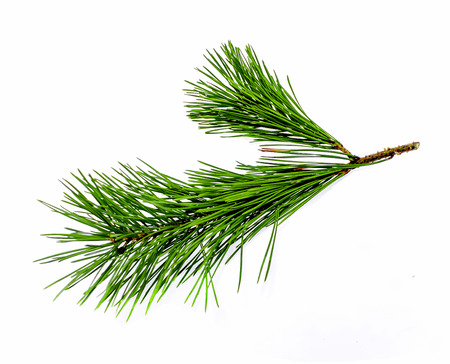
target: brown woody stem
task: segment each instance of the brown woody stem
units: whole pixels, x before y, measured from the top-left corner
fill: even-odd
[[[392,148],[387,148],[380,152],[375,153],[358,159],[353,162],[355,164],[359,164],[372,163],[376,161],[388,158],[390,159],[395,155],[399,155],[403,153],[418,149],[421,144],[418,142],[414,142],[412,143]]]

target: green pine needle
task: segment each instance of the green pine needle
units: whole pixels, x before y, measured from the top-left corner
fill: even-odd
[[[237,173],[204,163],[202,168],[196,171],[186,171],[190,181],[184,182],[163,174],[142,161],[143,167],[133,167],[123,163],[112,175],[96,172],[87,176],[80,171],[72,176],[74,182],[64,181],[66,189],[63,206],[59,207],[40,201],[52,210],[86,226],[86,230],[68,229],[63,233],[45,235],[65,243],[84,243],[84,246],[40,259],[42,263],[67,261],[81,262],[82,266],[53,283],[67,282],[58,295],[87,279],[93,280],[78,303],[83,304],[94,292],[101,290],[98,306],[106,305],[105,309],[114,306],[119,314],[127,304],[131,305],[130,315],[138,303],[147,302],[147,311],[156,298],[158,302],[172,285],[179,285],[188,281],[196,282],[186,300],[192,299],[193,305],[201,292],[205,291],[205,310],[207,305],[210,289],[218,306],[218,301],[213,281],[218,268],[239,253],[240,259],[238,290],[241,286],[244,245],[263,229],[272,225],[272,231],[258,276],[258,282],[265,268],[264,281],[268,277],[273,255],[278,226],[314,196],[354,168],[387,160],[395,154],[417,149],[418,143],[391,149],[362,158],[353,155],[337,140],[310,119],[299,104],[288,79],[289,91],[283,87],[275,73],[271,74],[249,45],[244,52],[230,43],[221,46],[221,51],[208,52],[206,58],[210,66],[198,70],[204,78],[194,83],[189,81],[190,88],[184,91],[192,98],[187,104],[189,117],[208,133],[230,137],[246,136],[261,144],[263,155],[257,165],[237,164]]]

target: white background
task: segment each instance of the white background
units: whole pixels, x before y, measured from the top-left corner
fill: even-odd
[[[349,363],[450,362],[450,279],[448,159],[449,143],[449,10],[447,1],[95,1],[1,1],[0,12],[1,228],[2,234],[1,297],[1,363],[124,363],[229,363]],[[64,190],[59,181],[78,169],[108,171],[120,161],[137,165],[140,157],[161,171],[184,179],[184,169],[199,167],[197,159],[232,169],[236,160],[253,163],[260,153],[244,139],[229,140],[203,134],[185,115],[184,80],[198,80],[195,68],[205,64],[202,54],[228,40],[241,47],[251,43],[260,57],[284,79],[288,73],[297,95],[308,115],[355,154],[361,155],[419,140],[421,148],[380,165],[355,170],[316,198],[280,227],[269,281],[256,285],[257,272],[271,231],[264,231],[247,246],[244,259],[244,277],[240,293],[236,293],[239,265],[238,258],[222,269],[215,282],[221,306],[210,305],[205,314],[202,301],[193,308],[182,303],[191,285],[172,290],[144,316],[144,307],[139,307],[128,323],[112,311],[94,310],[95,299],[80,307],[76,303],[83,290],[79,286],[52,302],[58,288],[42,288],[71,269],[70,263],[40,265],[31,261],[66,248],[39,234],[60,231],[71,223],[37,203],[38,198],[58,205]]]

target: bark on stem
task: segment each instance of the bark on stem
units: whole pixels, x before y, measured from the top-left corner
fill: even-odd
[[[392,148],[387,148],[382,151],[360,158],[353,162],[353,164],[359,164],[372,163],[376,161],[388,158],[392,158],[395,155],[399,155],[403,153],[418,149],[421,143],[418,142],[414,142],[412,143]]]

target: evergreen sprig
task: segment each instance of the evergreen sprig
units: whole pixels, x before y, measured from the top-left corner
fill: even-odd
[[[64,205],[59,207],[43,202],[50,209],[86,226],[85,230],[68,228],[64,233],[46,235],[63,243],[80,242],[84,246],[37,260],[44,263],[65,261],[80,262],[81,266],[50,285],[63,281],[67,282],[58,295],[88,278],[93,280],[79,302],[83,303],[97,290],[102,289],[98,306],[116,307],[119,313],[130,303],[130,316],[137,303],[147,302],[147,310],[155,299],[159,300],[173,284],[178,285],[190,280],[194,283],[186,302],[191,297],[193,305],[201,291],[205,290],[205,309],[211,292],[218,305],[213,279],[219,267],[237,255],[240,260],[238,291],[241,283],[244,246],[262,229],[272,226],[272,231],[257,279],[267,278],[272,260],[278,226],[313,197],[354,168],[384,161],[395,155],[418,148],[419,143],[413,143],[361,158],[352,154],[337,140],[310,119],[299,104],[288,79],[289,91],[283,87],[275,73],[271,74],[249,45],[244,52],[230,43],[221,46],[221,51],[208,52],[205,57],[210,66],[199,70],[204,79],[190,85],[186,92],[192,99],[187,104],[189,117],[208,133],[221,134],[228,137],[246,136],[261,144],[262,158],[256,165],[238,164],[236,173],[203,162],[203,168],[196,171],[186,171],[190,181],[184,182],[161,173],[142,161],[142,166],[133,167],[123,163],[112,175],[97,172],[86,175],[80,172],[72,174],[74,182],[65,181]]]

